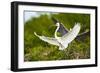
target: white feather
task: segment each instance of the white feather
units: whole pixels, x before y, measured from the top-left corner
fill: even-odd
[[[35,31],[34,33],[35,35],[42,40],[50,44],[59,46],[59,43],[58,43],[57,39],[48,37],[42,36],[37,35]]]
[[[72,42],[76,37],[78,34],[80,30],[80,24],[78,23],[76,24],[75,25],[72,30],[68,32],[68,33],[61,37],[61,43],[64,45],[62,46],[66,46],[66,44],[68,44]]]
[[[80,24],[78,23],[76,24],[75,25],[72,30],[71,30],[63,36],[61,37],[57,37],[57,33],[56,33],[59,28],[59,25],[57,25],[57,28],[55,32],[55,38],[48,37],[42,36],[37,35],[34,31],[34,33],[37,37],[46,42],[53,45],[59,46],[59,50],[63,50],[68,47],[68,44],[72,42],[76,37],[78,34],[80,30]],[[57,24],[58,24],[58,23],[57,22]]]

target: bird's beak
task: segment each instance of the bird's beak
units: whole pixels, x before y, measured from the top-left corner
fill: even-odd
[[[58,25],[52,25],[49,27],[54,27]]]
[[[56,25],[52,25],[50,26],[48,27],[50,28],[58,26]]]

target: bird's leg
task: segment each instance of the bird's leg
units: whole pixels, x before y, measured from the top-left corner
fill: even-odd
[[[68,59],[69,52],[69,48],[64,49],[63,51],[65,55],[65,59]]]
[[[65,48],[63,51],[64,55],[64,59],[67,59],[67,52]]]

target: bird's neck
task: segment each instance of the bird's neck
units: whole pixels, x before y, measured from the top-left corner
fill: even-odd
[[[60,26],[57,26],[56,30],[55,31],[55,38],[57,39],[58,38],[57,33],[58,30]]]

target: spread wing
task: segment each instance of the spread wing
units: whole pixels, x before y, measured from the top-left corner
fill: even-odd
[[[35,31],[34,33],[37,37],[43,41],[53,45],[55,45],[59,46],[59,45],[58,41],[54,38],[53,38],[42,36],[37,35]]]
[[[80,30],[80,24],[78,23],[76,24],[75,25],[72,30],[68,32],[68,33],[61,37],[62,43],[63,44],[67,44],[74,40],[78,34]]]

